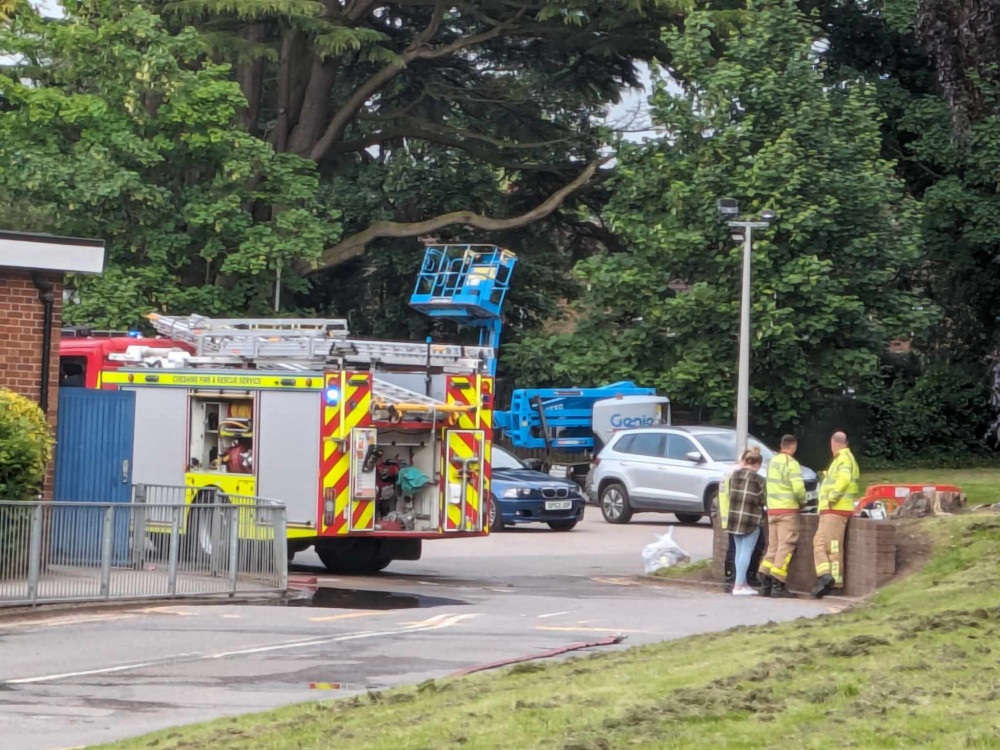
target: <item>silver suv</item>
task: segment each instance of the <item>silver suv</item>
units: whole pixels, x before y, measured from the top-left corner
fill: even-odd
[[[588,483],[588,491],[592,499],[598,501],[606,522],[619,524],[627,523],[635,512],[673,512],[680,522],[691,524],[712,513],[717,500],[719,486],[725,474],[736,462],[736,431],[730,428],[711,426],[657,426],[623,430],[615,434],[596,459]],[[803,466],[802,471],[807,493],[807,505],[816,503],[817,478],[814,471]],[[750,437],[749,444],[760,448],[763,459],[762,474],[766,474],[767,466],[775,453],[756,438]]]

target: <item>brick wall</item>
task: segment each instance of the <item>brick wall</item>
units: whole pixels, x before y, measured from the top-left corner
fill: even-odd
[[[844,594],[848,596],[864,596],[889,582],[894,577],[896,570],[896,524],[892,521],[876,521],[854,517],[850,519],[845,539],[845,581]],[[815,514],[805,514],[800,517],[801,523],[799,544],[790,566],[788,584],[791,590],[802,593],[810,591],[816,580],[813,558],[813,540],[819,517]],[[713,577],[721,581],[724,576],[723,568],[728,542],[728,534],[719,528],[717,519],[713,519],[714,525]]]
[[[38,402],[40,398],[40,387],[43,334],[44,309],[39,297],[39,291],[34,285],[31,272],[0,268],[0,387],[7,388]],[[62,274],[49,274],[45,277],[54,283],[53,295],[54,299],[48,399],[48,417],[55,430],[57,409],[59,360],[59,333],[61,325],[62,293]],[[46,495],[51,496],[52,466],[46,486]]]

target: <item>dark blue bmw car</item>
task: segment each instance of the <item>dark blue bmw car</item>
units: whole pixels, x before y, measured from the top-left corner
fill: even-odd
[[[570,531],[583,518],[585,501],[577,484],[529,468],[517,458],[505,450],[494,445],[492,449],[491,474],[491,492],[489,512],[489,523],[491,532],[502,531],[505,525],[539,522],[546,523],[555,531]]]

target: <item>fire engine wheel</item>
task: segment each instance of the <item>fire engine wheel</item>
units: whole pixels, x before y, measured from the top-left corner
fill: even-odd
[[[185,544],[186,553],[189,560],[207,560],[221,551],[215,548],[215,541],[229,539],[230,513],[220,514],[219,519],[218,540],[213,538],[213,509],[200,507],[204,505],[215,503],[220,504],[228,504],[228,499],[220,498],[213,492],[199,492],[192,502],[192,506],[188,514]]]
[[[322,544],[316,544],[316,552],[324,566],[332,573],[353,574],[367,574],[379,572],[389,565],[393,561],[392,557],[383,553],[379,539],[348,539]]]

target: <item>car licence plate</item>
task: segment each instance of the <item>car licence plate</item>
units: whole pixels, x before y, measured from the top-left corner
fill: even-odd
[[[813,491],[811,492],[807,492],[805,498],[807,502],[813,501],[818,499],[818,491]]]
[[[572,501],[568,500],[559,500],[555,501],[545,501],[545,508],[547,511],[556,510],[568,510],[572,508]]]

